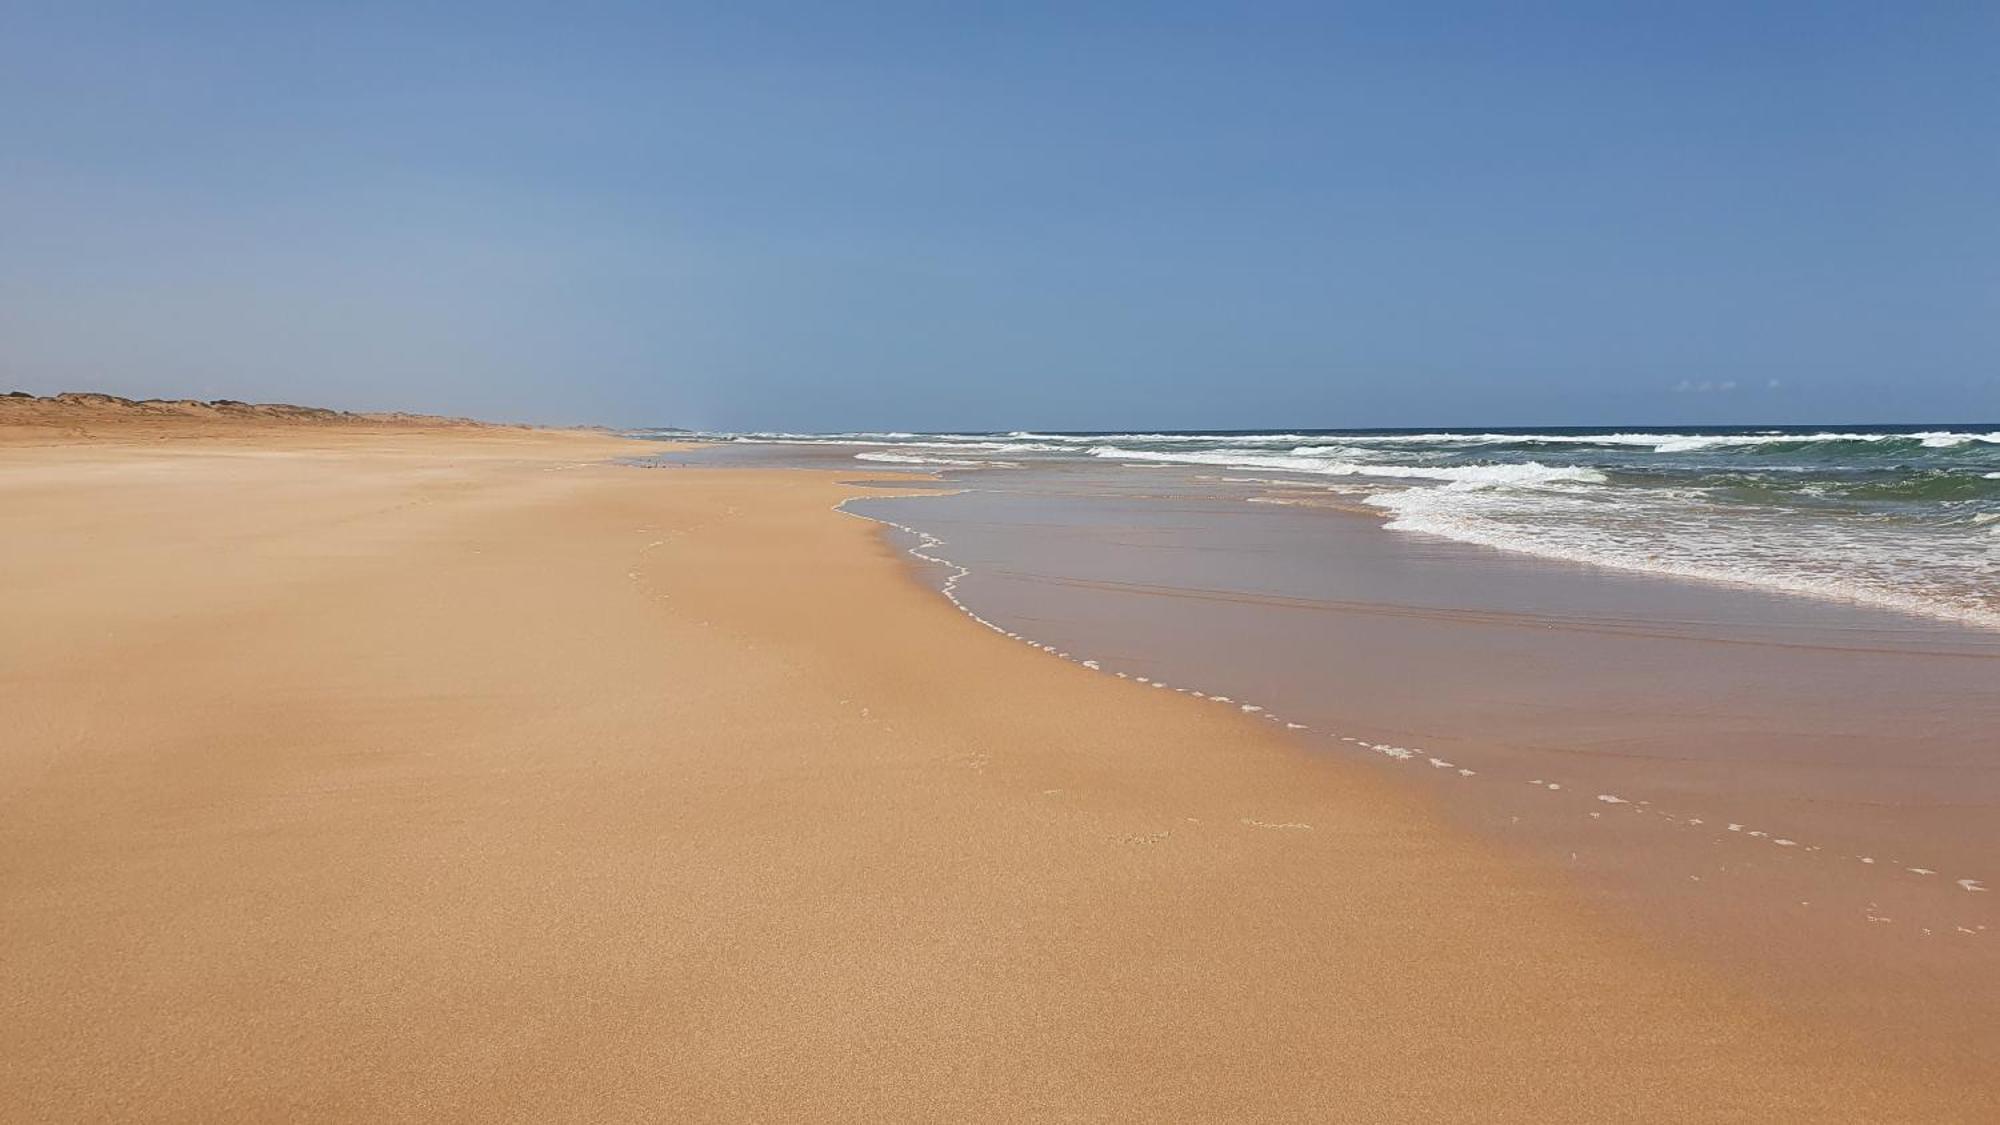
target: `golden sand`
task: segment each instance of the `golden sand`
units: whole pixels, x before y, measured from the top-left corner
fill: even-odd
[[[1760,1003],[1586,912],[1566,889],[1508,865],[1369,772],[1301,752],[1262,722],[1054,661],[971,624],[912,580],[872,525],[831,510],[852,489],[826,473],[620,468],[631,443],[576,434],[273,425],[172,442],[48,431],[0,443],[0,738],[0,1103],[8,1120],[1977,1120],[1967,1094]]]

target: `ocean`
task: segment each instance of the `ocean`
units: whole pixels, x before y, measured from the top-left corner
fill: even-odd
[[[839,510],[874,522],[953,609],[1004,638],[1132,689],[1238,712],[1307,751],[1394,776],[1455,827],[1588,893],[1601,906],[1812,1005],[1869,981],[1864,1003],[1934,1029],[1943,1044],[1978,1043],[1992,1013],[1972,991],[1901,988],[1880,965],[1942,981],[1989,979],[2000,964],[2000,740],[2000,425],[1893,427],[1292,431],[1147,433],[729,434],[657,459],[664,465],[828,470],[852,493]]]
[[[1555,559],[1869,605],[2000,630],[2000,424],[1979,425],[1489,429],[1485,430],[1302,429],[1285,431],[769,434],[713,435],[739,443],[851,446],[860,462],[950,470],[1003,469],[1078,458],[1139,469],[1163,465],[1197,466],[1272,485],[1260,502],[1360,504],[1379,512],[1390,530]]]

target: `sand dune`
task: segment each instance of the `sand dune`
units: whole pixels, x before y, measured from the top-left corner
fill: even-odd
[[[0,442],[47,443],[51,441],[89,439],[123,441],[175,438],[258,437],[274,432],[317,430],[351,434],[444,430],[458,433],[524,431],[528,427],[499,425],[470,419],[394,412],[358,413],[287,404],[258,404],[229,400],[136,400],[99,393],[68,393],[39,397],[19,391],[0,395]]]

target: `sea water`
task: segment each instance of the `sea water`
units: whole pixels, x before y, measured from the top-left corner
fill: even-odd
[[[1466,430],[1293,430],[1284,432],[723,434],[736,442],[841,446],[865,463],[946,469],[1002,468],[1049,460],[1088,460],[1136,469],[1173,463],[1255,475],[1284,488],[1278,499],[1298,502],[1312,491],[1374,507],[1392,531],[1433,536],[1519,553],[1877,606],[2000,630],[2000,425],[1789,427],[1561,428]]]

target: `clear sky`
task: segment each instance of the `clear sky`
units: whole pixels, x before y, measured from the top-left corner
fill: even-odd
[[[0,387],[295,401],[542,420],[732,428],[1104,428],[1781,421],[1982,421],[2000,418],[2000,3],[1047,4],[133,3],[0,0]]]

